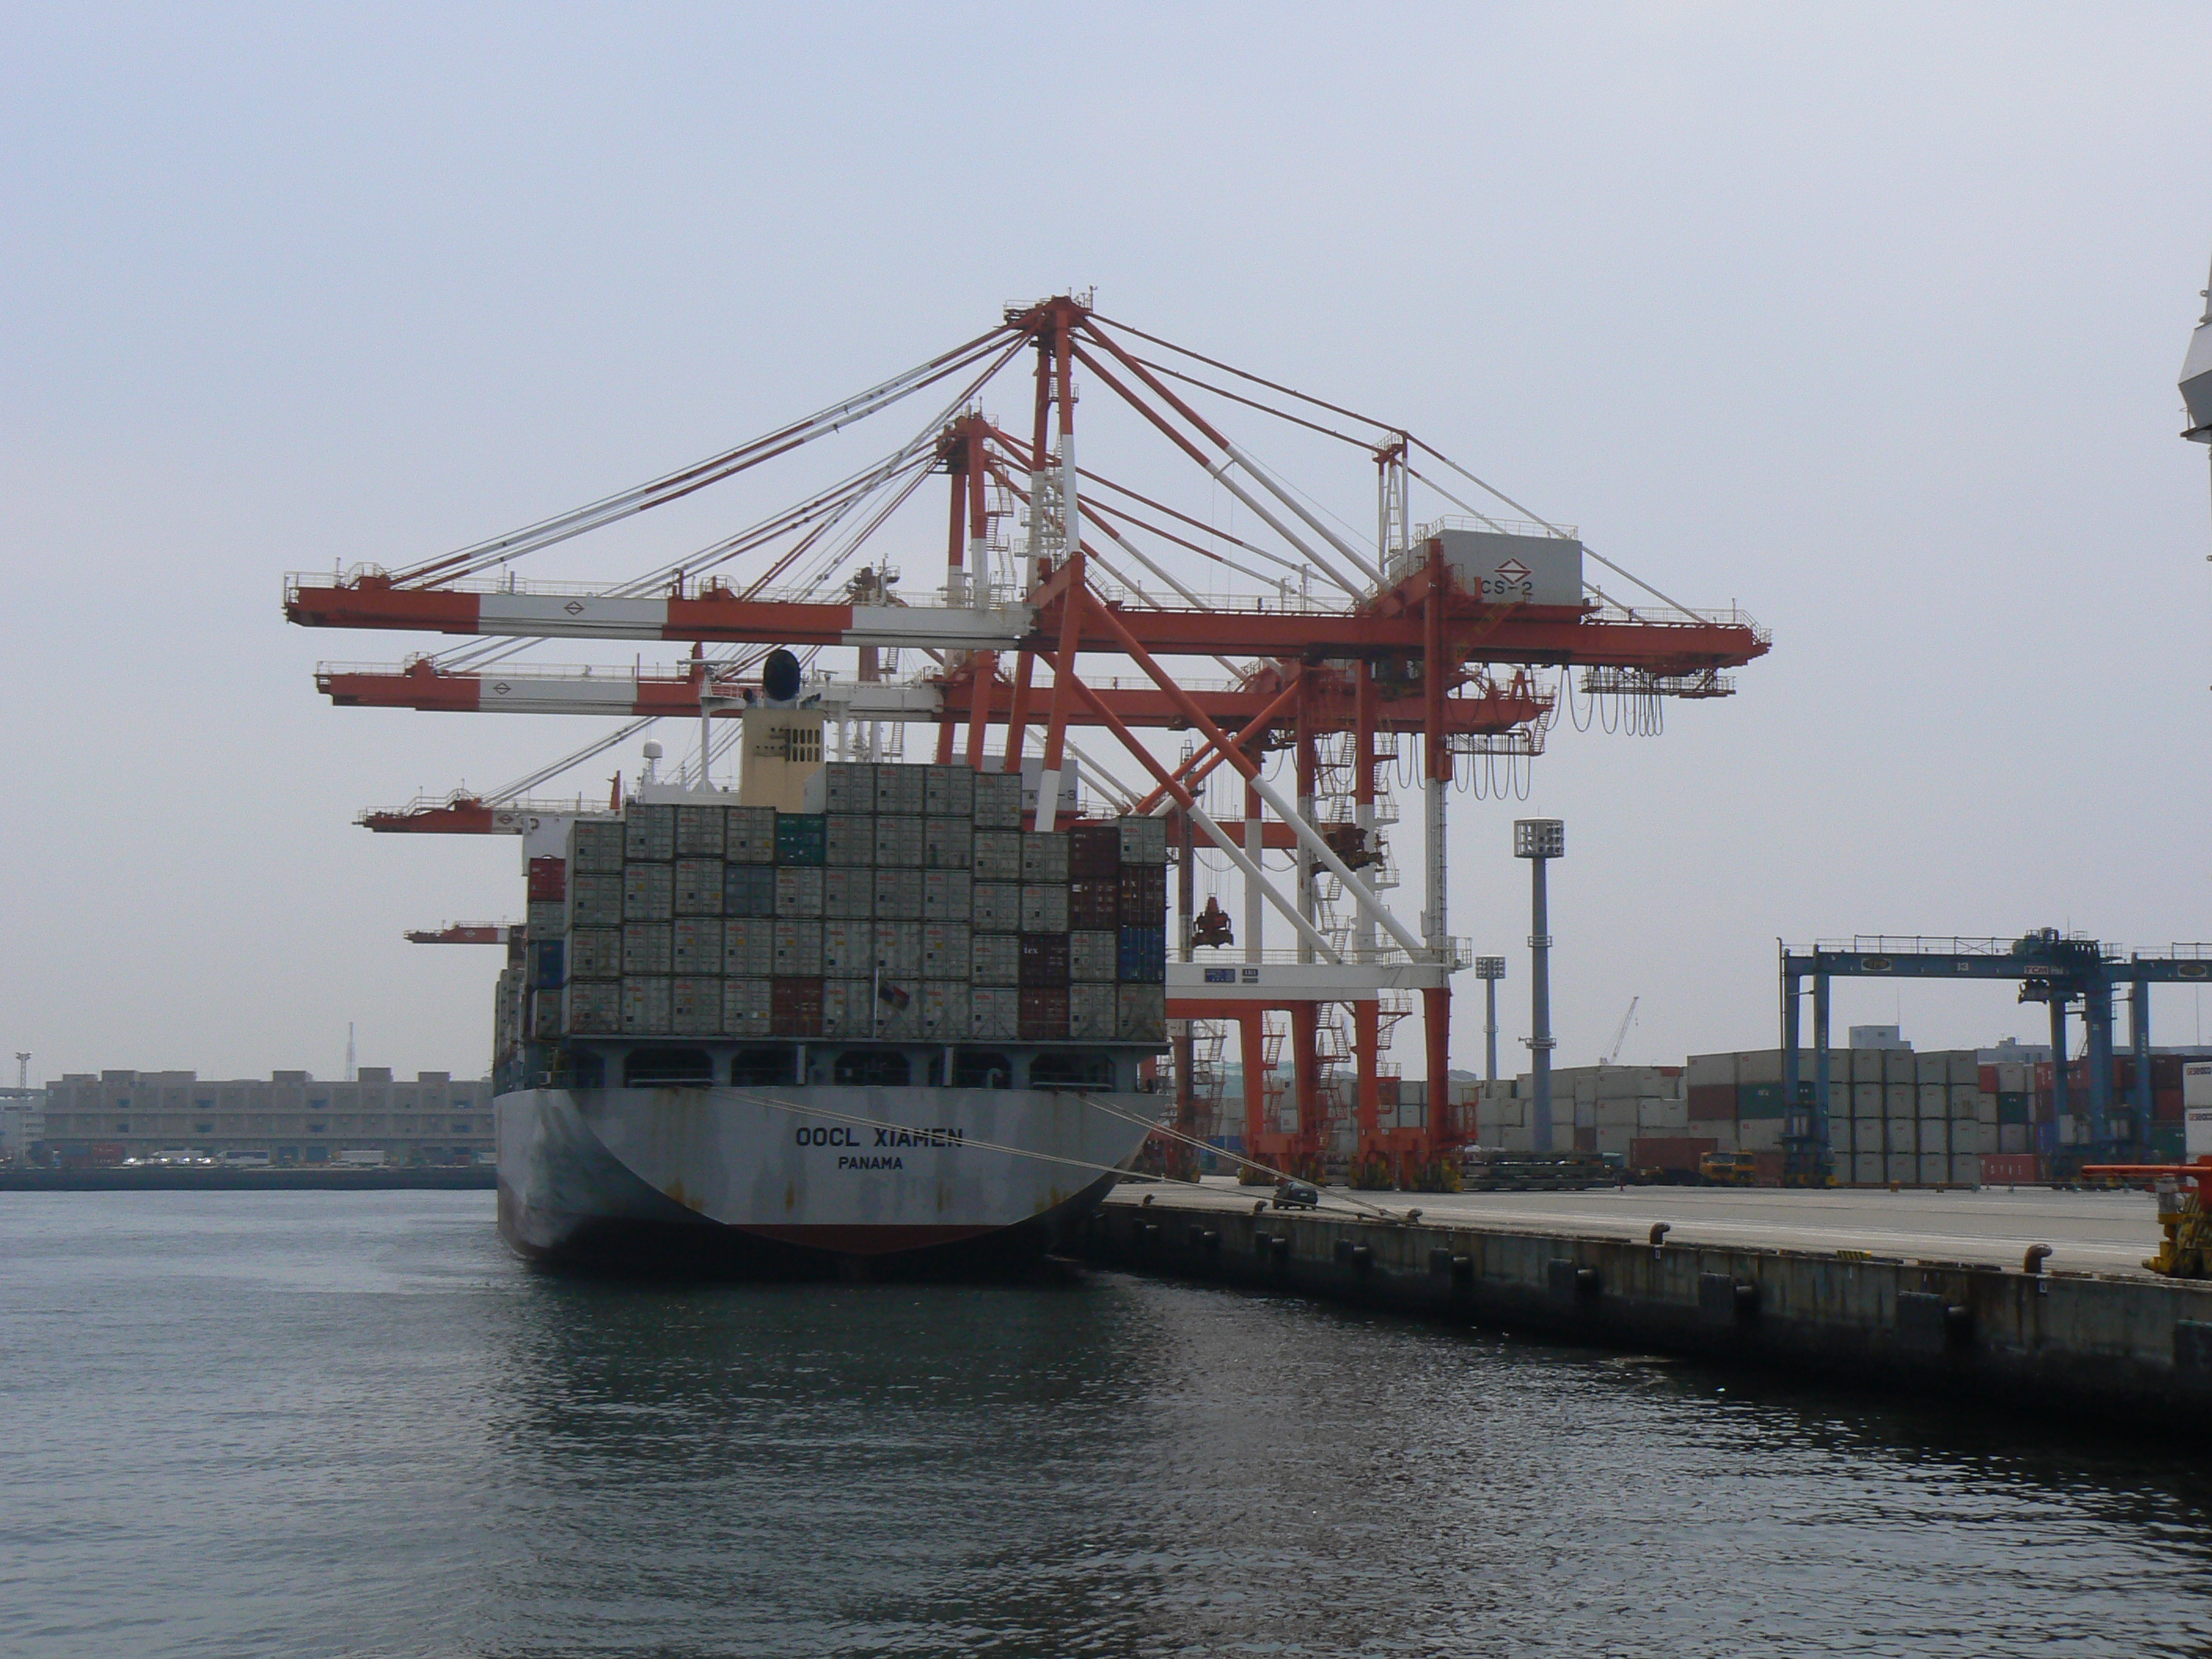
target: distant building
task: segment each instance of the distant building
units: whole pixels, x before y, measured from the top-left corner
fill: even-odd
[[[2014,1037],[2008,1036],[2000,1039],[1996,1044],[1977,1051],[1978,1062],[1984,1065],[2012,1064],[2039,1064],[2047,1062],[2051,1057],[2050,1044],[2022,1044]]]
[[[341,1152],[381,1152],[391,1164],[442,1164],[485,1161],[493,1152],[492,1085],[489,1080],[455,1081],[445,1072],[422,1072],[410,1082],[395,1081],[390,1068],[361,1067],[356,1081],[322,1082],[303,1071],[276,1071],[267,1079],[200,1080],[193,1071],[68,1074],[46,1087],[42,1146],[46,1162],[107,1163],[179,1152],[219,1156],[228,1152],[264,1152],[274,1164],[337,1162]]]
[[[0,1087],[0,1166],[31,1162],[31,1147],[44,1140],[45,1088]]]

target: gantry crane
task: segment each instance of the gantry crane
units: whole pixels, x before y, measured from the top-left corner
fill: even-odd
[[[1407,1181],[1432,1177],[1438,1158],[1472,1132],[1451,1109],[1447,1056],[1451,976],[1469,957],[1447,927],[1446,805],[1456,771],[1538,754],[1562,690],[1644,706],[1729,693],[1728,672],[1765,653],[1769,638],[1745,615],[1682,607],[1501,494],[1407,429],[1319,400],[1096,313],[1087,295],[1065,295],[1006,311],[1000,325],[868,391],[690,466],[513,532],[409,567],[288,578],[283,608],[296,624],[467,635],[472,642],[386,667],[325,665],[318,685],[343,706],[605,714],[625,721],[611,737],[491,796],[456,795],[364,818],[374,828],[500,831],[565,810],[527,792],[661,717],[734,713],[750,669],[773,647],[799,651],[826,714],[847,722],[934,725],[939,760],[1019,770],[1033,726],[1041,736],[1038,828],[1052,828],[1074,727],[1110,734],[1142,776],[1122,792],[1138,811],[1170,817],[1188,888],[1200,850],[1236,869],[1246,888],[1243,949],[1184,945],[1170,976],[1171,1020],[1237,1020],[1246,1031],[1246,1139],[1259,1157],[1317,1169],[1330,1128],[1319,1087],[1322,1008],[1350,1004],[1358,1073],[1358,1158],[1389,1153]],[[923,392],[951,386],[952,397],[898,448],[712,544],[621,584],[526,583],[517,562],[786,456]],[[1372,543],[1279,478],[1197,404],[1259,412],[1351,447],[1375,468],[1376,517]],[[1079,369],[1261,527],[1231,534],[1114,468],[1078,464],[1075,377]],[[1377,756],[1418,744],[1426,906],[1417,929],[1389,909],[1378,878]],[[944,584],[932,594],[901,597],[887,561],[860,562],[864,547],[933,475],[950,479]],[[1383,1010],[1417,990],[1424,1005],[1428,1113],[1409,1144],[1375,1130]],[[690,658],[670,666],[552,670],[519,659],[539,641],[653,641],[688,645]],[[1288,1013],[1298,1102],[1294,1130],[1267,1128],[1260,1051],[1267,1012]],[[1035,358],[1027,432],[1011,431],[983,410],[984,392],[1026,351]],[[1243,791],[1244,819],[1220,822],[1201,805],[1209,775],[1223,770]],[[1631,607],[1583,577],[1584,555],[1656,601]],[[1416,483],[1459,514],[1417,526],[1410,507]],[[1297,942],[1288,952],[1265,948],[1262,907],[1276,910]],[[1188,733],[1188,751],[1170,764],[1139,733]],[[863,653],[850,681],[818,672],[825,652]],[[887,679],[875,655],[888,647],[927,666]],[[1291,852],[1295,876],[1286,894],[1263,866],[1270,850]],[[1324,775],[1349,777],[1351,801],[1324,802]],[[1482,511],[1455,492],[1480,489],[1515,516]],[[1102,677],[1084,663],[1103,657],[1134,672]],[[1286,790],[1267,757],[1293,751]],[[1200,592],[1225,574],[1250,587]]]

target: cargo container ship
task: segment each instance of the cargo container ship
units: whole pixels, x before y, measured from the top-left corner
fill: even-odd
[[[524,840],[530,907],[500,981],[495,1046],[500,1229],[516,1249],[545,1261],[765,1273],[957,1271],[1006,1267],[1048,1252],[1103,1196],[1161,1115],[1150,1074],[1165,1044],[1166,833],[1159,818],[1079,819],[1055,831],[1025,830],[1021,775],[947,765],[838,763],[813,769],[797,811],[726,792],[647,786],[619,812],[549,823]]]

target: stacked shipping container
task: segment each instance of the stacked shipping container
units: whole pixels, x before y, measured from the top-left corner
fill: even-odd
[[[532,875],[532,892],[565,884],[544,912],[532,902],[533,1022],[537,1036],[1090,1042],[1158,1047],[1165,1044],[1165,832],[1158,818],[1080,821],[1049,835],[1021,829],[1020,777],[958,766],[828,765],[811,787],[810,813],[712,803],[633,803],[621,818],[580,819],[572,827],[566,869]]]

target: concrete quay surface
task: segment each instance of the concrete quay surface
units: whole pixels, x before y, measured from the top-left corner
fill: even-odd
[[[2196,1410],[2168,1419],[2173,1407],[2212,1405],[2212,1284],[2163,1279],[2141,1267],[2160,1238],[2149,1194],[1996,1188],[1968,1192],[1627,1188],[1570,1193],[1421,1194],[1325,1192],[1319,1212],[1260,1209],[1270,1191],[1215,1177],[1199,1184],[1126,1182],[1111,1194],[1081,1239],[1081,1253],[1094,1264],[1234,1283],[1528,1328],[1573,1340],[1756,1362],[1832,1380],[1860,1380],[2131,1417],[2154,1410],[2167,1431],[2198,1435]],[[2025,1252],[2039,1243],[2052,1250],[2039,1273],[2023,1271]]]
[[[2142,1192],[2062,1192],[2039,1187],[1955,1191],[1842,1189],[1818,1192],[1763,1188],[1630,1187],[1566,1192],[1418,1194],[1324,1189],[1322,1214],[1419,1211],[1428,1224],[1645,1240],[1655,1221],[1669,1224],[1668,1242],[1732,1247],[1866,1250],[1877,1255],[2018,1267],[2033,1243],[2051,1248],[2046,1269],[2148,1276],[2140,1264],[2160,1243],[2154,1196]],[[1164,1201],[1248,1211],[1271,1189],[1241,1187],[1231,1177],[1209,1177],[1198,1185],[1121,1186],[1113,1201],[1139,1202],[1147,1190]]]

